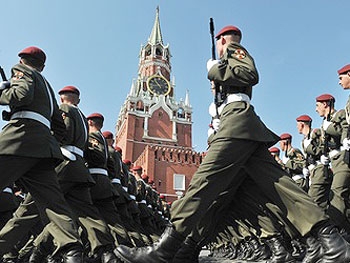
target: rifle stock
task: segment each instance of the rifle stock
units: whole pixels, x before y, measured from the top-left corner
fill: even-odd
[[[0,73],[3,81],[7,81],[7,79],[3,68],[0,66]]]

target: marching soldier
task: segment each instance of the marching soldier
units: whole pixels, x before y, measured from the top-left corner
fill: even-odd
[[[284,150],[284,155],[282,158],[284,165],[285,170],[289,173],[291,177],[296,183],[300,188],[307,192],[308,190],[308,173],[304,174],[303,169],[305,166],[305,158],[301,150],[292,146],[292,138],[291,134],[287,133],[280,134],[280,147],[283,152]]]
[[[328,211],[330,217],[340,230],[350,234],[350,199],[349,192],[350,169],[344,161],[345,151],[341,148],[342,142],[346,137],[348,124],[347,123],[345,110],[335,110],[335,98],[329,94],[322,94],[316,98],[316,111],[323,120],[321,129],[324,134],[324,150],[320,160],[322,164],[326,166],[331,164],[333,175],[333,179],[331,187],[331,191],[332,195],[330,201],[330,205]]]
[[[87,117],[89,128],[89,141],[87,150],[84,153],[84,157],[89,171],[96,183],[95,185],[91,187],[91,194],[94,205],[98,208],[102,217],[107,223],[111,230],[117,243],[132,246],[130,238],[122,224],[120,216],[116,207],[113,201],[119,196],[118,192],[114,189],[109,177],[107,166],[109,155],[107,142],[105,140],[101,131],[103,126],[104,118],[102,114],[98,113],[93,113],[88,116]]]
[[[227,210],[224,206],[227,202],[218,198],[225,192],[235,193],[246,177],[250,177],[269,199],[275,200],[277,206],[281,208],[282,214],[293,222],[298,231],[303,235],[311,233],[320,238],[325,252],[322,259],[326,262],[350,262],[350,247],[344,239],[340,236],[335,227],[330,224],[327,216],[312,200],[309,196],[294,183],[287,174],[273,159],[267,147],[276,143],[280,139],[266,127],[254,111],[254,107],[250,105],[250,100],[253,86],[258,83],[258,74],[253,59],[247,51],[240,43],[242,34],[238,28],[233,26],[226,26],[216,36],[217,51],[220,57],[219,61],[209,60],[207,64],[209,80],[220,86],[227,96],[222,105],[217,105],[220,119],[220,126],[215,134],[205,158],[193,177],[189,188],[184,196],[173,203],[171,211],[172,225],[166,229],[157,246],[149,247],[145,249],[138,249],[121,246],[117,247],[116,254],[123,262],[132,263],[161,262],[171,262],[185,239],[207,216],[208,208],[215,202],[221,209],[215,216],[219,218],[224,216]],[[248,189],[249,193],[254,195],[253,189]],[[244,166],[244,173],[239,169]]]
[[[310,116],[306,115],[302,115],[296,118],[298,132],[304,136],[302,143],[303,150],[306,155],[307,166],[302,169],[307,169],[307,171],[302,173],[306,174],[310,173],[309,178],[309,189],[308,193],[321,208],[327,211],[329,204],[329,200],[330,188],[332,181],[332,172],[329,166],[325,166],[320,162],[320,158],[323,152],[323,141],[322,134],[320,129],[312,129],[311,126],[312,120]]]
[[[4,189],[8,185],[17,180],[31,193],[42,215],[44,215],[43,220],[48,230],[55,240],[56,248],[55,255],[62,255],[64,262],[82,262],[82,244],[75,224],[72,218],[72,213],[61,192],[54,169],[56,161],[63,159],[58,142],[64,138],[65,132],[65,126],[52,89],[49,83],[41,74],[45,66],[46,55],[39,47],[29,47],[19,52],[20,62],[11,69],[11,80],[0,85],[2,88],[0,98],[0,105],[9,105],[11,112],[3,115],[9,123],[5,126],[0,135],[0,172],[2,176],[0,182],[0,189]]]

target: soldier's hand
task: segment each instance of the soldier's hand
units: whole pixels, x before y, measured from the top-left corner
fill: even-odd
[[[207,61],[207,71],[209,72],[211,68],[215,65],[220,63],[220,60],[216,60],[210,59]]]
[[[320,161],[323,165],[327,165],[331,162],[330,161],[329,157],[325,156],[326,155],[321,155],[320,160]]]
[[[218,130],[220,126],[220,119],[213,119],[212,122],[213,129],[216,131],[218,131]]]
[[[3,90],[9,88],[11,84],[10,81],[3,81],[1,82],[0,83],[0,90]]]
[[[343,147],[343,149],[349,151],[350,149],[350,139],[346,138],[345,138],[342,143]]]
[[[303,175],[306,177],[308,177],[310,174],[309,169],[305,167],[304,166],[302,173],[303,171]]]

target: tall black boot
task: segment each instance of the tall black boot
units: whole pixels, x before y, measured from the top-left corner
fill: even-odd
[[[333,262],[342,263],[350,263],[350,246],[345,240],[339,233],[338,229],[336,227],[329,225],[325,225],[327,226],[320,227],[317,232],[318,237],[320,241],[324,252],[323,259],[322,263],[335,263]]]
[[[167,227],[165,231],[161,237],[158,244],[152,246],[136,248],[131,248],[121,245],[116,248],[115,253],[120,260],[125,263],[164,263],[171,262],[180,248],[182,243],[185,238],[181,234],[177,233],[175,229],[171,227]]]
[[[173,259],[172,263],[198,263],[199,261],[199,255],[201,251],[202,247],[190,238],[186,238],[186,239],[181,246],[181,247],[176,254],[174,259]]]
[[[318,263],[322,261],[323,255],[323,250],[320,242],[315,237],[311,236],[308,236],[306,240],[307,249],[306,254],[302,262],[303,263]]]
[[[65,246],[60,252],[60,254],[63,263],[83,263],[83,249],[82,245],[78,244],[73,244]]]
[[[249,241],[253,249],[253,254],[248,258],[246,259],[249,261],[255,261],[264,260],[268,259],[271,255],[271,251],[270,250],[265,244],[261,244],[257,238],[253,238],[253,236]]]
[[[294,240],[291,240],[292,254],[291,252],[292,257],[298,261],[302,261],[306,254],[306,252],[305,245],[300,242],[300,241],[296,239],[292,239]]]
[[[268,246],[269,246],[272,253],[272,254],[271,258],[266,262],[269,263],[292,263],[296,262],[287,249],[284,243],[282,236],[274,236],[274,237],[266,239],[265,241]]]

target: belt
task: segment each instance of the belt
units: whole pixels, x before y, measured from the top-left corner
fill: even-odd
[[[293,176],[292,175],[292,179],[295,181],[300,180],[298,179],[303,179],[306,177],[302,174],[298,174]]]
[[[7,188],[4,188],[2,192],[13,194],[13,190],[9,187],[5,187]]]
[[[99,174],[103,175],[108,176],[108,171],[106,169],[100,168],[89,168],[90,175],[91,174]]]
[[[148,204],[150,205],[146,206],[152,209],[153,208],[152,205]]]
[[[228,94],[225,100],[220,106],[218,109],[219,114],[221,114],[222,111],[225,106],[230,103],[235,102],[242,101],[246,102],[250,104],[250,99],[248,95],[243,93],[235,93],[233,94]]]
[[[240,87],[228,86],[224,86],[222,90],[228,94],[239,93],[246,93],[249,88],[247,87]]]
[[[127,191],[128,193],[128,188],[126,187],[122,187],[126,193]]]
[[[82,150],[78,147],[71,145],[65,145],[60,148],[63,148],[71,152],[72,153],[74,153],[80,156],[81,157],[83,157],[84,153],[83,150]]]
[[[120,179],[116,178],[114,178],[110,181],[113,183],[117,184],[121,184],[121,183]]]
[[[130,194],[131,195],[129,195],[131,199],[136,200],[136,197],[135,196]]]
[[[329,153],[329,157],[332,158],[338,154],[340,152],[339,149],[333,149],[335,150],[331,150]]]
[[[138,203],[146,204],[146,200],[142,200]]]
[[[10,119],[12,120],[13,119],[23,118],[35,120],[41,123],[46,126],[46,127],[50,129],[51,128],[50,121],[42,115],[36,112],[30,111],[20,111],[13,113]]]

